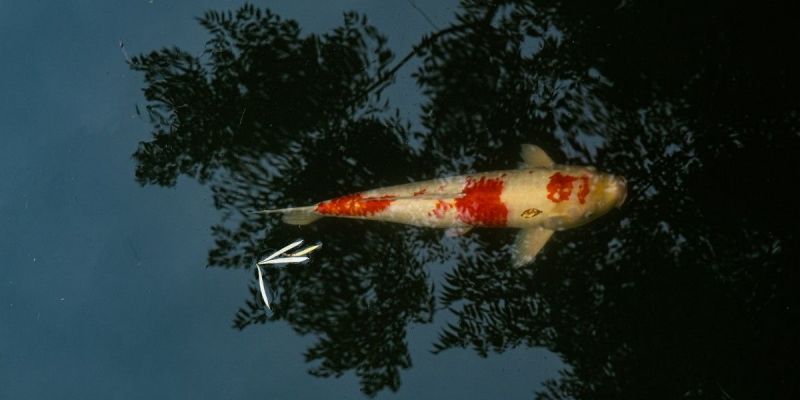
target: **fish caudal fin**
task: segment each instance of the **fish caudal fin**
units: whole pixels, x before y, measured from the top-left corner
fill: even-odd
[[[295,207],[279,209],[257,211],[257,213],[262,213],[271,214],[278,213],[282,214],[282,221],[287,224],[294,225],[304,225],[309,224],[323,217],[315,212],[315,206],[307,206],[305,207]]]
[[[283,212],[282,221],[285,223],[293,225],[304,225],[309,224],[323,217],[314,211],[314,207],[310,206],[308,207],[301,207],[293,209]]]

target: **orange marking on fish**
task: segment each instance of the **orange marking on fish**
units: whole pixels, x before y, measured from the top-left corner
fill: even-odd
[[[427,190],[427,188],[423,188],[413,193],[413,196],[417,196],[425,194]]]
[[[465,196],[455,199],[455,206],[458,213],[458,219],[470,225],[487,226],[505,226],[507,222],[508,210],[507,206],[502,202],[500,197],[505,183],[501,178],[489,179],[482,177],[476,181],[471,177],[467,177],[465,185],[462,192]]]
[[[587,196],[590,192],[589,182],[589,178],[585,175],[580,177],[581,181],[580,190],[578,193],[578,197],[580,204],[584,204]]]
[[[453,205],[443,200],[437,200],[435,207],[428,215],[430,216],[434,216],[440,219],[444,217],[447,211],[453,207]]]
[[[352,194],[319,203],[314,210],[321,214],[339,216],[370,216],[383,211],[394,201],[395,196],[391,195],[385,195],[378,197],[365,197],[361,194]]]
[[[589,184],[589,178],[586,176],[577,177],[569,175],[562,175],[559,171],[551,176],[547,188],[548,193],[547,198],[556,203],[569,200],[572,193],[574,182],[580,178],[581,182],[578,194],[578,199],[581,204],[585,204],[586,198],[590,191]]]

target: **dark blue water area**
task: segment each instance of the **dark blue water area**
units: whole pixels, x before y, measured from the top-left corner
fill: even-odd
[[[0,4],[0,135],[0,399],[77,398],[521,398],[796,398],[800,317],[796,191],[800,125],[795,32],[791,10],[676,1],[669,6],[629,1],[588,2],[368,1],[332,2],[189,2],[139,1],[120,4],[88,0],[75,2],[29,2]],[[442,177],[524,167],[519,149],[528,142],[540,146],[559,165],[587,165],[627,179],[627,200],[590,223],[555,233],[531,265],[513,268],[516,229],[477,228],[465,233],[382,222],[327,218],[302,227],[282,224],[279,216],[250,211],[304,205],[369,189]],[[305,264],[263,268],[272,310],[265,310],[254,262],[298,238],[324,244]],[[533,197],[557,189],[531,188]]]

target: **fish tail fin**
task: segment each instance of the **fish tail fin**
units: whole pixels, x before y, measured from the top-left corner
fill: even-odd
[[[255,211],[255,213],[273,214],[278,213],[282,214],[282,221],[287,224],[294,225],[307,225],[323,217],[322,215],[315,213],[315,206],[307,206],[305,207],[295,207]]]

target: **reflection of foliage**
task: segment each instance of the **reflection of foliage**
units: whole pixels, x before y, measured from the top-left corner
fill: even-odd
[[[454,347],[473,347],[480,355],[521,345],[543,345],[557,352],[573,367],[558,380],[548,382],[541,398],[649,397],[655,390],[667,397],[698,396],[711,393],[755,397],[769,387],[777,393],[786,390],[785,369],[769,368],[756,372],[730,365],[761,364],[770,358],[782,359],[781,349],[788,345],[789,324],[779,323],[772,329],[780,312],[777,304],[797,304],[797,296],[787,296],[797,281],[766,289],[762,282],[795,275],[785,270],[789,257],[780,250],[797,239],[785,229],[786,219],[758,204],[764,193],[719,186],[734,176],[752,188],[764,187],[763,179],[797,181],[797,169],[767,167],[770,152],[781,153],[790,160],[789,149],[797,150],[797,138],[770,133],[797,129],[796,117],[752,129],[749,121],[698,121],[693,109],[682,101],[644,99],[631,106],[622,101],[608,102],[617,95],[603,74],[615,75],[622,66],[582,57],[581,46],[596,39],[584,28],[611,23],[592,13],[567,21],[568,5],[542,14],[523,2],[502,8],[491,32],[468,32],[443,40],[430,48],[419,78],[430,95],[425,121],[432,131],[429,147],[451,158],[470,151],[477,143],[512,147],[521,133],[555,137],[570,157],[612,166],[637,182],[623,218],[608,216],[588,232],[580,230],[558,234],[559,245],[546,248],[548,259],[537,262],[536,271],[509,271],[492,263],[468,258],[460,263],[471,267],[449,272],[442,300],[459,316],[443,333],[436,351]],[[750,139],[722,150],[715,132],[696,132],[716,123]],[[763,152],[737,167],[735,175],[709,164],[735,165],[728,152],[743,154],[737,147]],[[538,35],[555,22],[569,40]],[[436,146],[460,130],[463,148]],[[750,339],[768,343],[770,337],[780,343],[768,357],[763,347],[750,344]],[[742,209],[719,195],[726,193],[750,204]],[[526,52],[524,41],[539,39],[540,48]],[[504,160],[488,156],[475,164],[496,165]],[[642,5],[621,12],[653,13]],[[465,8],[481,14],[482,6],[478,2]],[[601,138],[602,153],[591,146]],[[721,214],[720,201],[730,208]]]
[[[535,142],[550,150],[561,148],[569,162],[595,164],[631,178],[633,186],[624,212],[607,215],[601,223],[558,234],[532,269],[510,270],[500,244],[511,237],[507,231],[480,231],[461,239],[456,268],[447,273],[439,301],[457,315],[434,346],[436,351],[469,346],[482,355],[521,346],[545,346],[561,355],[571,368],[547,383],[539,398],[643,398],[659,392],[665,397],[774,397],[792,389],[788,373],[797,367],[782,354],[796,346],[797,273],[790,267],[798,243],[793,227],[797,208],[781,190],[800,179],[792,162],[798,148],[799,115],[768,97],[776,76],[796,70],[778,62],[773,70],[734,65],[728,75],[698,55],[710,49],[748,50],[709,30],[712,42],[699,44],[668,26],[657,32],[672,42],[662,45],[641,23],[686,12],[637,2],[594,2],[581,8],[570,2],[502,2],[464,1],[456,24],[425,39],[413,50],[423,61],[415,76],[427,98],[422,107],[424,133],[413,133],[379,96],[395,69],[385,39],[361,17],[347,13],[343,26],[328,34],[301,36],[298,24],[247,5],[235,13],[209,13],[200,21],[212,34],[206,53],[196,56],[174,48],[135,58],[132,67],[145,73],[154,140],[142,143],[135,156],[139,183],[173,185],[180,173],[211,183],[216,206],[225,212],[226,223],[213,227],[217,244],[208,257],[211,266],[244,267],[261,251],[265,238],[295,237],[296,228],[276,225],[274,217],[243,215],[246,210],[312,202],[356,190],[449,173],[515,167],[520,143]],[[399,387],[401,369],[412,365],[404,338],[408,324],[432,321],[437,296],[422,266],[451,258],[435,231],[346,221],[322,221],[304,229],[304,236],[324,240],[326,256],[310,266],[269,271],[269,281],[278,299],[273,316],[264,315],[256,297],[237,316],[236,327],[283,319],[299,332],[320,338],[305,354],[316,376],[337,376],[353,369],[367,394]],[[755,105],[760,118],[738,115],[749,96],[776,105],[776,113]],[[674,58],[686,53],[680,66],[663,62],[662,46]],[[720,91],[696,97],[691,94],[709,87]],[[693,32],[704,29],[693,15]]]
[[[212,33],[205,53],[198,57],[178,49],[168,49],[133,59],[132,68],[145,72],[145,79],[150,83],[144,93],[152,104],[147,108],[155,129],[154,140],[143,144],[134,156],[138,162],[137,178],[142,183],[174,184],[177,174],[182,173],[206,180],[218,169],[237,170],[243,156],[253,157],[265,147],[271,147],[279,159],[285,157],[285,148],[296,140],[302,140],[304,145],[317,138],[299,134],[325,130],[318,135],[347,135],[340,123],[349,120],[354,112],[369,106],[361,94],[380,75],[393,56],[385,46],[385,38],[356,14],[346,14],[343,26],[326,35],[301,37],[299,27],[295,21],[284,21],[275,15],[247,5],[234,14],[209,12],[199,22]]]
[[[371,243],[370,250],[346,255],[340,259],[328,258],[320,268],[289,268],[284,271],[268,270],[280,301],[272,318],[286,320],[302,334],[315,333],[321,339],[305,353],[307,362],[320,362],[311,372],[317,376],[340,376],[344,371],[355,370],[362,380],[363,390],[367,393],[374,393],[386,386],[396,391],[400,384],[399,368],[410,368],[411,362],[405,339],[405,330],[408,323],[429,323],[433,317],[433,298],[427,275],[416,261],[406,259],[419,243],[408,238],[413,235],[412,229],[376,233],[359,229],[364,241]],[[235,321],[236,327],[242,329],[251,323],[267,321],[263,305],[258,298],[256,290],[251,288],[253,296],[246,310],[240,310]],[[348,237],[326,239],[326,247],[332,246],[336,249],[348,249]],[[397,265],[390,262],[400,260],[410,265]]]
[[[343,26],[328,34],[301,37],[298,24],[246,5],[234,14],[209,12],[199,22],[213,34],[205,53],[197,56],[173,48],[134,58],[132,68],[146,72],[149,117],[154,124],[154,140],[142,144],[134,157],[138,160],[137,179],[142,183],[174,184],[179,173],[211,182],[215,203],[235,225],[223,224],[213,227],[217,245],[208,255],[211,266],[244,267],[262,250],[265,237],[294,237],[293,228],[275,225],[274,218],[242,213],[268,205],[308,203],[359,187],[406,180],[410,152],[401,144],[409,133],[396,119],[378,116],[384,110],[377,87],[366,97],[367,89],[380,79],[393,56],[385,46],[385,39],[362,17],[346,13]],[[431,291],[421,267],[408,261],[391,241],[366,243],[360,253],[353,237],[338,234],[325,234],[325,252],[331,255],[318,269],[300,268],[270,271],[270,281],[280,296],[275,319],[286,319],[301,333],[317,333],[321,339],[307,352],[307,359],[322,361],[313,373],[322,376],[339,375],[349,370],[357,371],[366,393],[399,386],[399,369],[411,366],[403,335],[410,322],[431,320]],[[236,324],[241,328],[252,322],[265,322],[267,317],[251,308],[251,314],[243,310]],[[307,236],[326,224],[317,224]],[[353,251],[364,256],[345,256]]]

